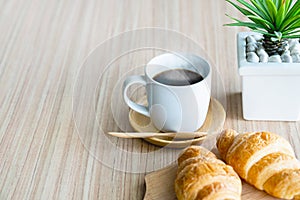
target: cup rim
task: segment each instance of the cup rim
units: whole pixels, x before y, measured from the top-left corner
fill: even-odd
[[[208,61],[201,57],[197,55],[189,53],[181,53],[176,52],[172,53],[167,53],[161,54],[152,58],[146,65],[144,69],[145,76],[150,79],[150,80],[156,84],[163,86],[165,86],[173,88],[181,88],[194,87],[205,82],[207,84],[206,80],[210,77],[211,73],[211,66]],[[196,56],[198,58],[203,61],[208,68],[208,72],[206,76],[204,78],[203,75],[198,72],[203,78],[201,81],[191,84],[187,85],[180,85],[180,86],[164,84],[157,81],[152,78],[154,77],[149,76],[149,74],[147,72],[148,67],[154,59],[156,59],[159,57],[167,55],[167,54],[176,55],[181,55],[181,57],[184,57],[184,55]],[[178,69],[184,69],[186,68],[182,68],[178,67]],[[162,71],[166,71],[168,70],[164,70]],[[188,60],[187,58],[186,60]]]

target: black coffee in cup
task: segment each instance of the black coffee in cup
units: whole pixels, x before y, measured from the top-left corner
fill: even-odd
[[[154,76],[153,79],[158,82],[166,85],[177,86],[182,86],[191,85],[199,82],[203,80],[203,77],[198,73],[185,69],[173,69],[165,71],[164,71]]]

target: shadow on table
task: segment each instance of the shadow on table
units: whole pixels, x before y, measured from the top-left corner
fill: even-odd
[[[227,114],[227,118],[231,120],[245,120],[243,119],[242,108],[242,97],[241,93],[232,93],[228,95],[227,96]]]

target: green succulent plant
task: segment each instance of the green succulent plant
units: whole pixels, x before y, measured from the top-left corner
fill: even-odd
[[[236,22],[224,25],[229,26],[240,26],[247,27],[256,32],[263,34],[264,38],[264,44],[268,44],[266,50],[274,53],[274,49],[271,48],[281,49],[282,45],[284,44],[284,40],[291,38],[300,38],[300,0],[292,1],[294,0],[251,0],[247,1],[243,0],[236,0],[239,4],[235,3],[230,0],[225,0],[237,9],[251,21],[242,21],[231,16],[227,14],[225,14]]]

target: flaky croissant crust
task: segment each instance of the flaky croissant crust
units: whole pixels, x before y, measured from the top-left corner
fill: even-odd
[[[198,146],[191,146],[184,150],[181,154],[178,159],[178,167],[177,176],[175,182],[175,191],[178,199],[180,200],[185,199],[183,200],[206,199],[240,199],[241,193],[241,180],[231,167],[227,165],[222,161],[216,158],[216,157],[213,153],[202,147]]]
[[[298,198],[300,197],[300,162],[295,157],[293,149],[289,143],[283,138],[273,133],[267,132],[255,132],[240,134],[233,130],[224,130],[217,139],[217,147],[223,159],[244,179],[249,183],[253,185],[260,190],[264,190],[275,197],[287,199]]]

